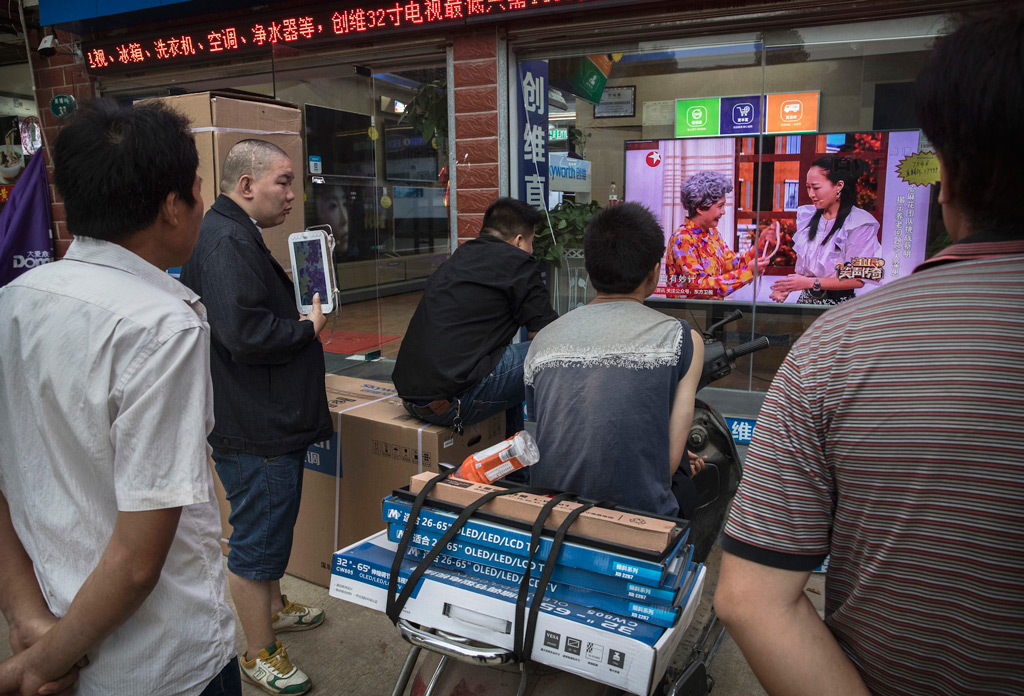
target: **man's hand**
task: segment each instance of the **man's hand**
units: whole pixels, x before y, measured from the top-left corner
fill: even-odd
[[[33,653],[26,651],[0,663],[0,696],[65,696],[70,694],[74,685],[78,679],[79,667],[75,666],[66,674],[58,678],[44,676],[36,673],[32,661]]]
[[[21,652],[37,642],[51,627],[57,623],[57,618],[47,612],[47,614],[33,617],[10,625],[9,640],[12,651],[16,654]]]
[[[690,468],[690,477],[693,478],[697,476],[700,472],[704,470],[706,464],[705,460],[694,453],[688,451],[689,464]]]
[[[321,309],[321,303],[319,293],[315,293],[312,299],[312,308],[308,315],[300,315],[300,320],[305,321],[311,321],[314,326],[315,333],[317,337],[326,325],[327,320]]]

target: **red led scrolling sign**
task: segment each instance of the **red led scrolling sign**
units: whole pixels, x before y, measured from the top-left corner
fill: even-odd
[[[392,0],[386,1],[336,3],[286,15],[266,15],[230,25],[191,27],[178,27],[163,34],[85,43],[84,50],[88,69],[96,74],[205,60],[214,60],[269,51],[278,46],[297,46],[330,43],[358,37],[377,37],[436,26],[457,26],[488,21],[497,21],[574,8],[628,4],[628,0]]]

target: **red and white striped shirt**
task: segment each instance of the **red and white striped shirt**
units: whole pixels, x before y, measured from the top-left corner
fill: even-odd
[[[754,432],[744,474],[723,539],[724,550],[771,567],[810,571],[831,553],[826,585],[826,622],[874,694],[1024,694],[1024,241],[986,241],[978,236],[952,246],[918,268],[911,277],[899,280],[823,314],[793,347],[772,384]]]

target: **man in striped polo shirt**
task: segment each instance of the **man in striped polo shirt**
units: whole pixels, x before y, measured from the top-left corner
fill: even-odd
[[[722,544],[725,552],[715,601],[718,612],[766,689],[773,694],[1024,694],[1024,280],[1024,221],[1019,208],[1024,192],[1024,128],[1024,5],[1004,6],[998,16],[972,21],[942,41],[917,83],[918,118],[942,161],[940,202],[946,226],[955,243],[903,278],[824,314],[793,347],[767,394]],[[808,575],[830,553],[824,621],[820,620],[803,591]]]

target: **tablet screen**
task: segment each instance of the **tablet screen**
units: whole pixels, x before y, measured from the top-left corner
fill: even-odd
[[[301,240],[292,242],[294,250],[295,265],[298,276],[299,298],[300,304],[304,306],[311,306],[314,293],[319,293],[321,301],[327,303],[328,295],[326,287],[324,260],[322,252],[322,242],[316,238],[311,240]]]

